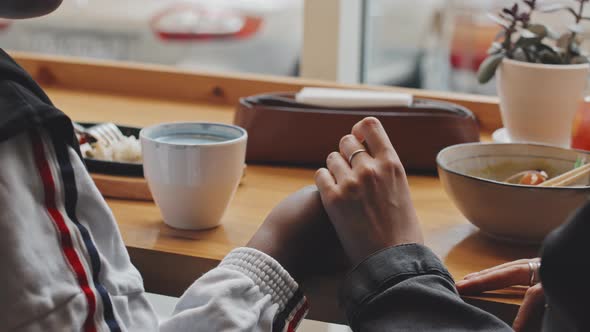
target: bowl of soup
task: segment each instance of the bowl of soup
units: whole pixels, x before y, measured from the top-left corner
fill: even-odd
[[[544,145],[512,143],[508,144],[488,143],[471,143],[452,146],[441,151],[437,157],[438,172],[443,187],[456,206],[469,221],[480,229],[482,233],[501,240],[529,244],[541,243],[546,235],[565,222],[572,213],[587,202],[590,194],[590,176],[583,176],[569,186],[545,187],[520,182],[515,176],[535,172],[551,179],[573,169],[586,161],[590,162],[590,156],[587,152]]]

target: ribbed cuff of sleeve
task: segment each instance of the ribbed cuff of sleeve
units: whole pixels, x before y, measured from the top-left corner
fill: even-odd
[[[307,301],[297,283],[283,267],[274,259],[270,256],[262,252],[252,248],[237,248],[228,254],[222,261],[218,267],[225,268],[241,272],[253,281],[264,295],[270,295],[272,302],[278,305],[278,310],[274,322],[273,331],[281,331],[286,327],[296,328],[307,313],[309,308]]]
[[[438,257],[428,247],[417,244],[408,244],[388,248],[380,251],[368,257],[350,272],[343,284],[340,294],[340,303],[345,308],[348,318],[352,322],[358,309],[367,302],[384,290],[393,286],[409,278],[420,275],[433,274],[439,275],[454,283],[452,277]]]

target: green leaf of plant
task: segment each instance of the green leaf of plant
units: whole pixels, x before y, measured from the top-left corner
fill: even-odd
[[[539,37],[520,37],[515,44],[515,47],[520,48],[524,48],[532,46],[540,43],[541,42],[541,38]]]
[[[546,38],[548,34],[548,30],[547,27],[541,24],[532,24],[528,26],[526,30],[527,30],[533,33],[538,37],[541,39]]]
[[[522,29],[520,32],[520,37],[529,39],[533,38],[537,38],[538,36],[537,34],[527,29]]]
[[[548,45],[541,43],[540,43],[535,46],[538,48],[539,52],[544,51],[550,52],[554,54],[558,55],[558,52],[552,47]]]
[[[524,50],[525,49],[518,47],[520,48],[517,48],[512,51],[511,58],[518,61],[526,62],[530,62],[528,59],[527,55]]]
[[[497,42],[493,42],[489,49],[488,48],[487,54],[489,55],[498,53],[503,51],[503,48],[501,43]]]
[[[585,157],[579,156],[578,157],[575,163],[574,168],[575,169],[576,169],[583,166],[585,163]]]
[[[498,67],[501,63],[505,55],[504,52],[488,56],[482,63],[479,68],[478,73],[478,81],[482,84],[489,82],[493,77]]]
[[[545,50],[544,50],[539,53],[539,58],[541,62],[541,63],[548,64],[562,64],[562,60],[560,56],[558,54]]]

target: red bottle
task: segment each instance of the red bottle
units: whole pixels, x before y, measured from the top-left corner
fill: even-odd
[[[585,150],[590,151],[590,97],[587,97],[577,113],[574,122],[573,130],[572,147],[576,149]]]

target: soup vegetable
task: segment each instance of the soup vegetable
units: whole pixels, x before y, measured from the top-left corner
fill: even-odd
[[[519,172],[507,178],[504,182],[509,183],[515,184],[536,186],[541,184],[550,179],[547,172],[539,169],[540,170],[528,170]],[[574,169],[581,167],[585,164],[585,158],[579,157],[574,165]]]
[[[524,185],[538,185],[550,179],[546,171],[540,170],[528,170],[526,171],[520,172],[508,178],[504,182],[510,183],[514,183]]]

